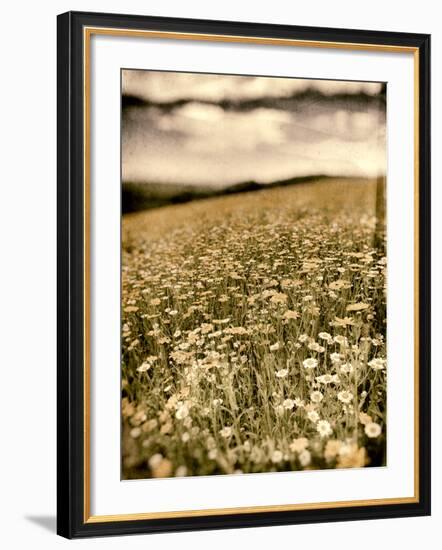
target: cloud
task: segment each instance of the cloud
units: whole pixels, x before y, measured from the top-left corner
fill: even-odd
[[[360,93],[375,95],[381,90],[380,83],[339,82],[278,78],[244,77],[137,71],[123,71],[123,92],[143,96],[147,103],[139,102],[123,110],[123,181],[142,182],[164,182],[220,186],[247,180],[267,182],[290,177],[318,174],[362,176],[376,176],[385,171],[386,158],[385,135],[385,104],[377,99],[362,102]],[[289,99],[296,93],[314,89],[319,95],[309,94],[301,99]],[[242,108],[226,108],[226,101],[242,100]],[[173,108],[163,108],[166,102],[174,102]]]
[[[320,110],[315,114],[291,113],[268,109],[259,109],[249,112],[225,112],[221,109],[210,106],[196,104],[186,106],[167,114],[140,108],[132,116],[132,124],[126,120],[123,143],[123,181],[148,181],[221,185],[252,179],[262,182],[269,182],[281,178],[314,174],[375,176],[385,171],[385,130],[383,120],[373,111],[363,114],[344,111]]]

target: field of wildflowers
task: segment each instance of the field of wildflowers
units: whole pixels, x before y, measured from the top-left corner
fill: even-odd
[[[386,275],[385,220],[379,214],[379,184],[370,180],[333,179],[164,207],[123,217],[122,274],[122,475],[124,479],[377,466],[386,464]]]

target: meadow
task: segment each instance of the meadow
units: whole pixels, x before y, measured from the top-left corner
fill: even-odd
[[[381,466],[386,464],[386,272],[385,223],[379,198],[380,186],[375,180],[328,179],[320,181],[192,202],[122,216],[122,479]]]

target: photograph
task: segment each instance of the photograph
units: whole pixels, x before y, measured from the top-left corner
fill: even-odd
[[[355,20],[345,28],[311,21],[311,25],[236,20],[68,11],[57,16],[57,533],[65,539],[344,522],[431,515],[431,390],[435,386],[431,379],[431,206],[430,52],[431,34],[397,29],[393,12],[383,29],[361,29]]]
[[[374,467],[387,466],[387,398],[386,83],[141,70],[121,69],[121,476],[122,480]]]

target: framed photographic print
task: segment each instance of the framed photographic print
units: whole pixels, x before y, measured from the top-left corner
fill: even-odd
[[[123,534],[426,515],[430,513],[430,41],[429,35],[71,12],[58,16],[58,534],[69,538]]]

